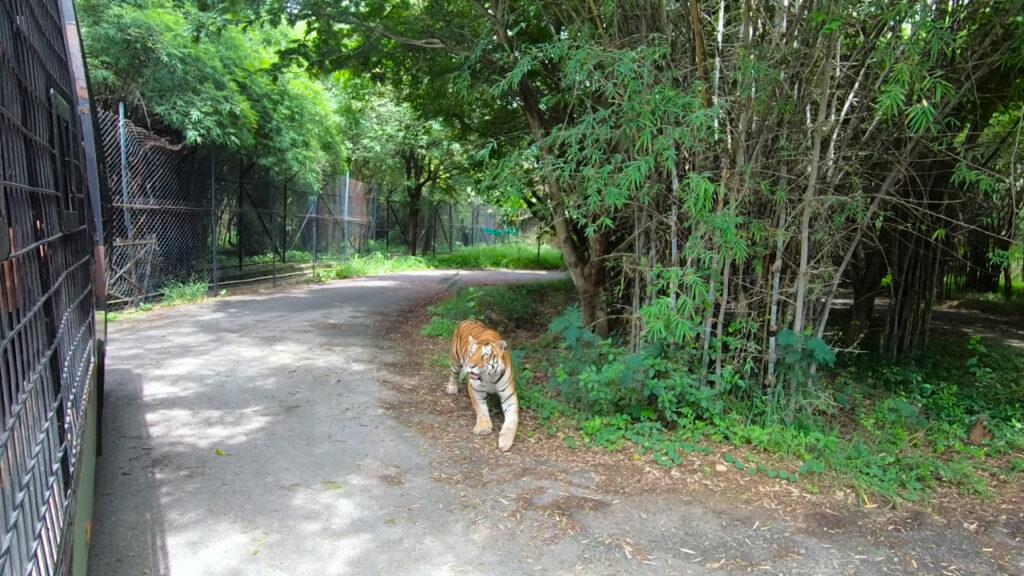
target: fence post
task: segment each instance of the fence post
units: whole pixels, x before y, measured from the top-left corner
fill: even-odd
[[[282,263],[287,263],[287,252],[288,248],[287,243],[287,220],[288,198],[288,191],[287,180],[283,186],[283,205],[281,231],[282,253]]]
[[[348,231],[349,231],[349,203],[350,181],[350,173],[346,170],[343,213],[343,245],[350,243]]]
[[[218,287],[218,258],[219,238],[216,196],[216,165],[215,158],[211,157],[211,228],[212,250],[212,277],[213,291],[216,295]]]
[[[477,214],[475,205],[471,205],[470,233],[470,246],[475,246],[475,238],[476,226]]]
[[[435,203],[432,207],[432,224],[430,232],[431,251],[432,255],[436,255],[436,239],[437,217],[437,207]]]
[[[312,209],[313,217],[313,230],[312,234],[313,246],[312,256],[313,268],[312,267],[314,281],[316,277],[316,273],[318,250],[317,232],[319,224],[318,212],[319,194],[314,196]]]
[[[379,213],[377,198],[378,189],[376,183],[371,185],[370,201],[364,203],[369,205],[371,212],[367,229],[361,244],[361,252],[365,253],[370,246],[371,242],[376,242],[377,224],[377,220]]]
[[[126,124],[124,103],[119,101],[119,131],[121,174],[122,200],[126,235],[128,240],[132,240],[132,231],[131,216],[129,206],[129,183],[127,163],[126,136]]]
[[[242,235],[243,230],[242,209],[242,179],[244,176],[244,160],[240,157],[238,171],[238,180],[236,194],[236,204],[237,212],[236,216],[237,242],[238,270],[242,271],[244,256],[244,241]]]

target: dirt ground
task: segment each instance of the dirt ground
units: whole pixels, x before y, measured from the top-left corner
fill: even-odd
[[[362,574],[1024,574],[1024,493],[981,505],[968,505],[953,495],[942,495],[928,508],[866,508],[856,495],[833,488],[811,495],[800,486],[717,470],[720,455],[695,455],[671,471],[627,453],[568,447],[541,429],[527,411],[514,450],[499,454],[495,436],[475,437],[468,399],[444,394],[447,369],[432,362],[445,343],[419,336],[426,303],[440,297],[451,274],[435,272],[346,281],[237,296],[157,312],[111,325],[103,457],[99,461],[97,517],[90,568],[93,574],[117,576],[323,575]],[[553,274],[484,272],[459,274],[463,283],[498,283],[549,279]]]
[[[512,530],[531,532],[535,539],[557,545],[565,540],[591,543],[604,557],[630,560],[636,566],[618,573],[646,572],[687,574],[764,572],[782,574],[1024,574],[1024,486],[1007,486],[996,501],[981,502],[943,491],[925,506],[902,505],[899,510],[826,483],[820,494],[810,494],[803,486],[746,474],[724,464],[723,453],[686,455],[683,465],[670,470],[627,452],[615,453],[582,447],[572,449],[540,427],[528,412],[523,420],[514,453],[501,455],[493,449],[493,438],[478,439],[467,432],[473,421],[467,398],[442,395],[445,371],[432,360],[444,354],[448,344],[418,335],[412,347],[406,333],[400,340],[407,353],[400,365],[420,364],[416,379],[385,382],[399,391],[401,400],[387,405],[400,421],[434,440],[443,452],[442,468],[456,467],[454,472],[435,473],[437,481],[506,493],[487,515],[504,515]],[[421,325],[427,321],[426,303],[418,303],[392,316],[396,324]],[[972,331],[978,327],[960,322]]]

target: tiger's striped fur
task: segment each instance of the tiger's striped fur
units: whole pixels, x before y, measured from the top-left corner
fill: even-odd
[[[450,394],[457,394],[457,382],[461,374],[467,374],[469,395],[476,418],[475,434],[488,436],[492,431],[492,424],[486,402],[488,394],[493,393],[499,396],[505,420],[499,433],[498,446],[503,453],[511,448],[518,428],[519,409],[510,353],[506,341],[495,331],[476,321],[468,320],[459,324],[453,335],[452,350],[450,362],[451,372],[446,391]]]

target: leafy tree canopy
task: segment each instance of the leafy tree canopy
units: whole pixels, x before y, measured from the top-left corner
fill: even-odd
[[[218,148],[248,156],[285,178],[293,177],[308,189],[317,189],[325,176],[343,169],[350,153],[346,135],[351,129],[348,98],[340,84],[310,75],[301,67],[280,62],[279,54],[301,35],[301,29],[282,25],[241,26],[191,0],[85,0],[78,5],[96,100],[111,110],[120,102],[125,103],[135,123],[184,139],[185,143]]]

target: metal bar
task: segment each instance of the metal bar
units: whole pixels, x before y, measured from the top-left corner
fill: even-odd
[[[258,220],[264,232],[270,240],[274,251],[280,256],[284,257],[279,248],[274,240],[273,235],[269,227],[258,210],[254,211]],[[247,188],[243,185],[240,185],[241,190],[245,193],[246,198],[248,198],[250,203],[253,207],[255,209],[256,207],[255,203]]]
[[[119,203],[113,203],[109,206],[116,208],[139,210],[149,210],[175,212],[200,212],[205,213],[210,209],[206,206],[198,206],[190,207],[184,206],[162,205],[125,204]]]
[[[282,256],[282,263],[287,263],[287,219],[288,197],[288,192],[287,181],[283,186],[283,198],[281,230]]]
[[[218,288],[218,268],[219,229],[217,215],[216,190],[216,160],[211,155],[211,172],[210,176],[211,186],[211,205],[210,209],[211,223],[212,270],[212,278],[213,292],[217,294]]]
[[[302,223],[291,244],[293,247],[302,233],[306,224],[310,219],[312,215],[314,208],[316,200],[315,199],[310,203],[310,207]]]
[[[123,205],[129,205],[129,182],[127,162],[126,136],[125,125],[126,120],[125,116],[124,103],[119,101],[118,112],[120,143],[120,156],[121,186]],[[131,213],[129,208],[123,208],[125,233],[128,238],[132,238],[132,232]]]
[[[344,217],[343,226],[343,243],[350,243],[350,240],[348,230],[349,205],[350,185],[350,173],[346,170],[345,181],[344,198],[343,219]]]
[[[408,246],[410,242],[409,237],[405,229],[402,225],[401,220],[398,216],[394,211],[393,207],[389,202],[387,206],[389,211],[391,211],[397,225],[404,241]]]
[[[244,174],[248,172],[249,168],[243,169],[243,160],[239,158],[239,174],[236,193],[236,236],[236,249],[238,260],[238,269],[241,271],[244,257],[244,252],[242,234],[242,199],[241,194],[243,186],[242,180]]]
[[[436,239],[437,217],[437,208],[435,203],[431,208],[432,223],[430,231],[430,235],[431,251],[432,255],[436,255]]]
[[[312,211],[314,216],[313,232],[312,236],[313,244],[313,277],[316,278],[316,272],[318,248],[317,230],[319,226],[318,220],[315,218],[318,212],[319,204],[320,200],[318,195],[313,201]]]

